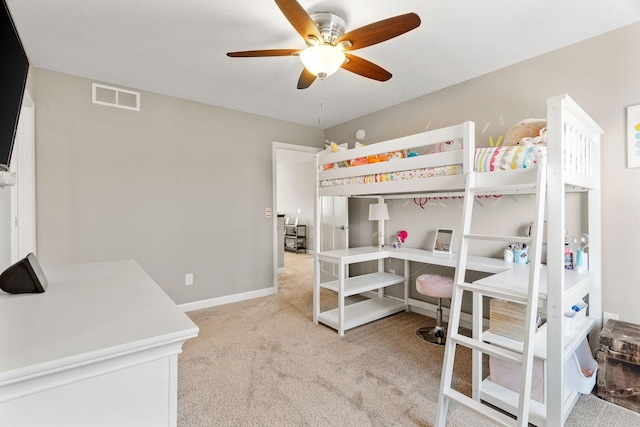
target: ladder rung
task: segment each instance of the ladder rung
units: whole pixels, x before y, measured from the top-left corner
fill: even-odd
[[[531,237],[523,236],[501,236],[493,235],[471,234],[464,234],[463,237],[468,239],[479,240],[492,241],[511,242],[511,243],[515,242],[519,242],[527,244],[531,243],[533,239]]]
[[[474,349],[486,354],[519,364],[523,363],[523,357],[522,353],[517,352],[501,347],[471,338],[457,333],[453,333],[450,338],[455,342],[468,348]]]
[[[521,290],[521,291],[517,293],[517,289],[497,288],[490,287],[487,285],[479,285],[466,282],[456,284],[458,287],[466,291],[473,292],[477,292],[489,297],[502,299],[522,304],[528,304],[528,295]]]
[[[477,413],[489,419],[497,424],[505,426],[516,426],[518,421],[498,411],[455,390],[448,388],[443,393],[447,398],[457,402],[468,407]]]

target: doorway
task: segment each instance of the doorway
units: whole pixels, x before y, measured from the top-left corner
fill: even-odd
[[[316,176],[315,169],[316,165],[315,156],[320,149],[318,148],[285,143],[273,142],[273,206],[274,228],[273,232],[274,240],[274,283],[277,292],[278,284],[278,273],[286,271],[286,263],[284,253],[284,221],[287,216],[292,224],[297,219],[297,223],[305,227],[305,250],[306,254],[312,253],[315,243],[315,229],[316,193],[315,184]],[[312,269],[310,262],[308,267]]]

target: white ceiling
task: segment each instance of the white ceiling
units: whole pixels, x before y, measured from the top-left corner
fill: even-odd
[[[303,40],[284,17],[273,0],[6,0],[33,66],[136,89],[144,90],[316,127],[326,128],[612,30],[640,20],[640,0],[363,0],[298,0],[308,12],[321,11],[339,12],[346,19],[347,31],[390,17],[410,12],[418,13],[422,25],[409,33],[354,53],[385,68],[393,74],[391,80],[381,83],[342,70],[305,90],[295,89],[302,65],[296,57],[230,58],[224,54],[230,51],[281,48],[305,48]]]

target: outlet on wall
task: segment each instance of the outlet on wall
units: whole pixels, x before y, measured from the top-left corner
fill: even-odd
[[[193,274],[190,273],[185,275],[185,285],[193,285]]]
[[[610,319],[615,320],[619,320],[619,315],[617,314],[605,312],[603,312],[603,326],[606,325],[607,321]]]

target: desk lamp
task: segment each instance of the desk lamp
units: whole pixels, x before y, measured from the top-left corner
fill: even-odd
[[[389,219],[389,216],[387,204],[383,203],[378,203],[374,204],[369,204],[369,221],[378,221],[378,231],[373,235],[374,239],[374,247],[380,248],[384,247],[384,221]]]

